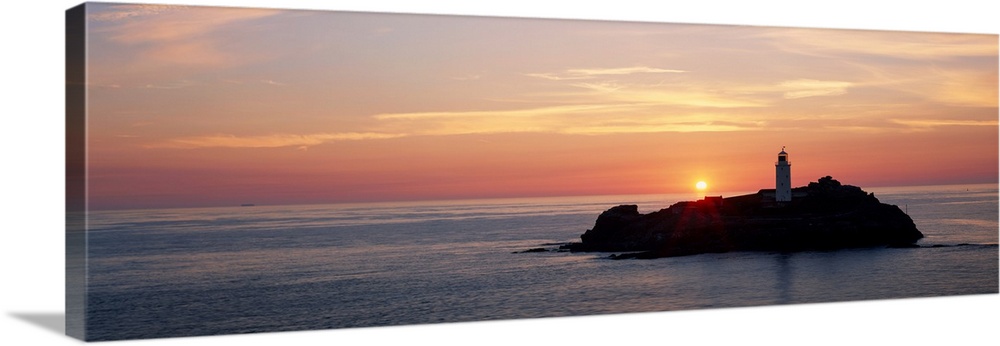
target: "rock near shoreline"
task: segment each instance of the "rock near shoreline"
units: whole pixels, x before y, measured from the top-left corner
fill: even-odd
[[[560,249],[578,252],[627,252],[610,258],[652,258],[734,251],[780,251],[785,252],[881,246],[909,247],[924,236],[914,224],[911,218],[896,206],[882,203],[873,195],[856,186],[844,185],[828,176],[804,186],[793,189],[793,197],[791,202],[774,202],[774,190],[761,190],[755,194],[724,198],[710,197],[694,202],[679,202],[665,209],[647,214],[639,214],[637,205],[623,205],[614,207],[602,213],[597,219],[593,228],[583,234],[580,242],[563,245]]]

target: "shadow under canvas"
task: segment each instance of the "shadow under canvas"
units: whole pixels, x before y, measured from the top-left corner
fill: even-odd
[[[65,313],[10,313],[10,315],[14,317],[30,323],[47,330],[63,335],[65,334]]]

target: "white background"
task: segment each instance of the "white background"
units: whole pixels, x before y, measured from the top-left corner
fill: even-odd
[[[995,344],[1000,323],[1000,294],[974,296],[673,312],[489,322],[166,339],[118,342],[113,345],[216,345],[329,344],[538,345],[627,345],[637,343],[837,344]],[[3,261],[0,321],[0,344],[76,344],[76,340],[63,336],[64,287],[63,160],[64,107],[63,22],[65,10],[79,3],[71,1],[20,1],[6,3],[2,23],[0,96],[0,228]],[[1000,22],[990,1],[962,0],[923,2],[895,1],[749,1],[689,0],[680,4],[626,0],[585,2],[508,0],[454,1],[437,0],[403,1],[374,0],[315,3],[308,1],[159,1],[163,3],[418,13],[653,21],[660,22],[791,26],[986,33],[998,34]]]

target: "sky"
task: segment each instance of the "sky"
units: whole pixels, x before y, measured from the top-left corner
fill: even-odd
[[[142,5],[89,4],[88,11],[87,81],[88,189],[90,209],[223,206],[247,203],[276,204],[689,192],[701,180],[714,192],[750,192],[774,186],[774,160],[783,146],[790,155],[793,187],[830,175],[844,183],[863,187],[998,182],[998,35],[841,30],[594,21]]]

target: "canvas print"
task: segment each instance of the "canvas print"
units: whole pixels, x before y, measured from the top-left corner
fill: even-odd
[[[116,340],[553,317],[998,293],[998,35],[371,13],[104,3],[87,3],[66,11],[67,334],[86,340]]]

